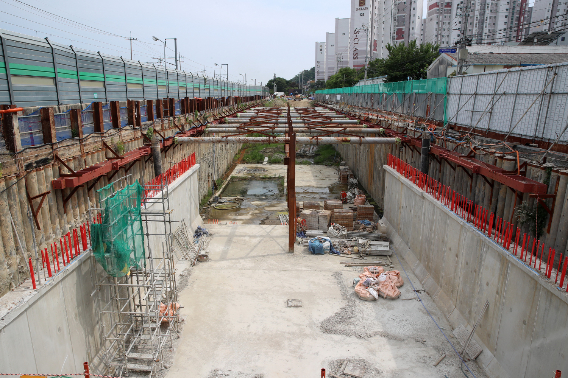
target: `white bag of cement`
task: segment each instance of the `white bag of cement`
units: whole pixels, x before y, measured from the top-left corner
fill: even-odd
[[[324,253],[330,253],[330,251],[331,245],[329,241],[325,241],[323,244],[323,249]]]
[[[377,300],[378,298],[378,294],[376,290],[371,287],[370,287],[366,290]]]

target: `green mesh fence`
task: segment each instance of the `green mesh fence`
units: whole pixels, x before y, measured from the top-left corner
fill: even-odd
[[[321,90],[316,91],[316,94],[339,94],[370,93],[385,93],[389,94],[396,93],[429,93],[446,94],[447,84],[447,78],[439,78],[386,83],[372,84],[368,85],[340,88]]]
[[[141,200],[144,190],[140,183],[136,182],[116,192],[114,183],[102,188],[98,192],[102,208],[102,213],[97,223],[91,225],[91,240],[94,256],[108,274],[114,277],[121,277],[129,274],[131,267],[141,268],[145,263],[144,237],[141,219]]]

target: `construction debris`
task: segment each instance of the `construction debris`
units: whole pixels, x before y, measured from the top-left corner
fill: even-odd
[[[398,298],[401,294],[397,287],[403,286],[403,280],[398,270],[387,271],[381,266],[368,266],[364,268],[364,272],[359,276],[360,280],[355,287],[355,292],[360,299],[368,301],[377,300],[379,295],[383,297],[383,298],[394,299]]]

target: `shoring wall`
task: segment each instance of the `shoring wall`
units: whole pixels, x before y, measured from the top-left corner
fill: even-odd
[[[53,189],[52,181],[69,172],[65,166],[54,158],[55,154],[72,169],[80,170],[114,157],[103,145],[103,141],[114,147],[119,141],[123,144],[125,153],[144,146],[143,134],[150,125],[165,138],[172,137],[182,128],[205,122],[205,114],[201,111],[200,122],[195,115],[172,118],[163,118],[139,127],[128,126],[99,133],[94,133],[82,139],[70,138],[54,143],[21,150],[15,154],[2,156],[2,176],[0,180],[0,297],[19,286],[23,281],[29,278],[28,259],[32,258],[37,275],[36,258],[41,269],[41,258],[34,252],[47,248],[68,232],[88,221],[88,208],[98,206],[96,191],[109,183],[130,174],[143,185],[154,178],[153,160],[145,157],[106,176],[91,181],[76,189]],[[213,181],[221,177],[230,165],[240,146],[235,144],[177,144],[162,151],[162,165],[164,171],[195,152],[197,162],[202,167],[198,172],[198,197],[203,198],[212,186]],[[225,106],[207,110],[207,116],[210,121],[235,108]],[[31,200],[34,209],[39,209],[37,213],[38,228],[29,213],[27,194],[32,198],[45,193],[45,198],[39,197]],[[248,105],[257,104],[252,100]]]
[[[477,360],[491,377],[500,378],[552,376],[554,370],[568,371],[568,360],[563,353],[568,339],[568,296],[541,278],[538,274],[433,198],[404,178],[390,167],[384,165],[385,181],[385,216],[389,233],[397,254],[402,255],[420,281],[421,285],[433,299],[454,329],[461,325],[470,331],[487,299],[489,307],[478,327],[474,337],[484,350]]]
[[[429,164],[429,176],[441,183],[452,188],[468,199],[490,211],[496,216],[505,220],[520,228],[521,232],[534,234],[534,224],[527,222],[521,223],[516,215],[516,209],[525,201],[529,207],[534,207],[537,199],[521,192],[516,199],[516,193],[512,188],[491,179],[484,179],[481,175],[462,168],[443,159],[439,159],[431,154]],[[551,247],[557,252],[556,257],[557,263],[561,253],[566,256],[568,252],[568,171],[557,167],[552,164],[541,164],[520,159],[521,165],[526,164],[521,170],[527,178],[542,183],[548,183],[548,195],[556,194],[556,198],[551,198],[543,200],[553,212],[552,216],[544,213],[545,220],[540,239],[547,248]],[[385,203],[384,171],[383,166],[387,160],[389,153],[419,169],[421,156],[420,151],[404,143],[399,145],[357,146],[339,144],[336,148],[363,186],[381,206]],[[481,161],[512,172],[516,171],[518,167],[516,158],[514,154],[490,153],[482,151],[470,156]],[[445,146],[449,151],[454,150],[465,155],[469,153],[467,146],[460,145],[456,142],[447,142]],[[390,125],[383,121],[383,127],[391,126],[395,131],[404,132],[405,125]],[[421,132],[408,130],[408,136],[420,137]]]
[[[100,298],[105,298],[97,290],[108,290],[110,287],[98,287],[94,284],[108,275],[94,259],[90,249],[83,253],[50,281],[35,291],[28,290],[23,302],[9,312],[0,312],[0,372],[5,373],[37,373],[42,374],[79,373],[83,372],[83,362],[89,361],[92,374],[105,374],[105,369],[100,354],[104,337],[98,312],[101,308]],[[191,233],[192,227],[202,222],[198,211],[199,205],[198,188],[201,184],[198,178],[200,171],[208,169],[197,164],[169,185],[169,199],[173,220],[179,221],[184,220]],[[154,254],[159,253],[162,247],[158,237],[153,237],[150,241]],[[161,204],[159,209],[149,205],[146,211],[161,211]],[[159,229],[160,225],[153,221],[150,226]],[[179,223],[173,223],[172,232],[178,227]]]

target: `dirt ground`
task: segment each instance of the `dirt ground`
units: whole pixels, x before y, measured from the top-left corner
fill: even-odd
[[[460,362],[444,335],[458,348],[458,342],[452,335],[451,328],[405,262],[394,251],[390,261],[375,257],[370,260],[382,259],[383,263],[400,271],[404,281],[400,298],[393,300],[362,301],[354,294],[353,281],[362,271],[363,267],[345,267],[340,261],[354,261],[345,257],[309,254],[306,244],[296,244],[294,253],[288,253],[288,226],[236,224],[231,221],[206,226],[213,235],[209,247],[210,260],[193,268],[186,287],[178,294],[182,307],[180,311],[184,324],[173,358],[173,363],[166,374],[167,378],[201,377],[206,378],[225,377],[229,378],[318,377],[322,368],[327,369],[327,377],[343,378],[410,377],[461,377]],[[323,189],[338,180],[329,167],[303,166],[301,174],[297,174],[298,185]],[[281,175],[282,166],[260,166],[267,169],[262,175]],[[467,362],[477,378],[486,378],[474,362]],[[236,166],[235,174],[247,174],[251,167]],[[443,354],[447,356],[436,366],[432,366]],[[417,300],[418,292],[423,302]]]
[[[304,99],[306,100],[296,101],[288,101],[288,102],[290,105],[290,107],[312,107],[312,101],[310,100]]]

